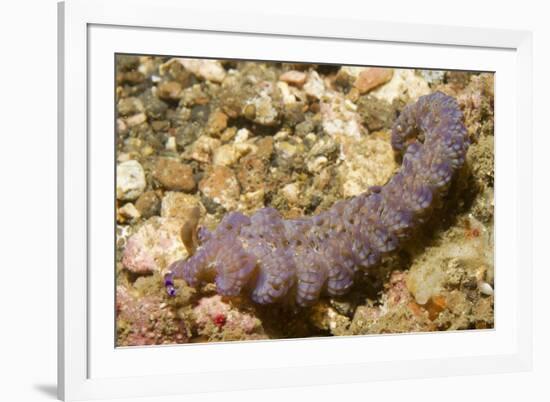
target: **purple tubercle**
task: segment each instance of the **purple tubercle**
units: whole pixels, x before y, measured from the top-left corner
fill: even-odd
[[[198,233],[199,247],[190,259],[177,261],[170,266],[170,273],[164,278],[168,295],[175,295],[174,277],[182,278],[192,287],[214,279],[219,295],[232,296],[247,292],[255,303],[266,304],[293,300],[300,306],[312,305],[323,293],[333,296],[344,295],[352,285],[356,274],[377,265],[384,256],[395,251],[403,241],[411,236],[415,229],[425,221],[439,199],[446,194],[453,175],[463,164],[469,143],[461,112],[455,99],[440,92],[420,97],[416,103],[406,106],[394,124],[391,141],[394,149],[404,156],[401,170],[384,186],[371,187],[368,191],[355,197],[338,202],[326,211],[308,218],[285,220],[274,208],[262,208],[249,217],[237,212],[231,212],[224,217],[213,233],[201,228]],[[416,140],[419,133],[423,134],[423,142]]]

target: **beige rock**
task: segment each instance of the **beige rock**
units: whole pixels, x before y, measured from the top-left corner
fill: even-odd
[[[285,159],[289,159],[296,155],[298,151],[298,147],[286,141],[281,141],[283,142],[278,142],[275,146],[277,150]]]
[[[277,141],[280,141],[288,139],[290,135],[290,132],[286,130],[281,130],[276,133],[273,138]]]
[[[198,59],[174,58],[160,66],[159,70],[161,75],[168,71],[170,64],[174,62],[177,62],[183,65],[185,69],[191,72],[197,76],[206,80],[217,82],[222,82],[226,75],[226,72],[220,62],[216,60]]]
[[[343,162],[338,168],[341,185],[341,190],[344,197],[351,197],[365,192],[370,186],[381,185],[385,184],[393,175],[398,167],[394,159],[394,155],[393,150],[389,141],[367,137],[357,140],[341,136],[338,141],[341,143],[341,158]]]
[[[128,127],[124,119],[120,118],[118,118],[117,121],[117,133],[120,134],[124,134],[128,131]]]
[[[198,200],[196,196],[179,192],[166,192],[161,203],[161,216],[167,218],[178,218],[185,221],[189,220],[193,213],[194,208],[198,208],[200,212],[200,216],[202,217],[206,214],[206,210],[202,203]]]
[[[226,144],[221,146],[215,150],[212,160],[214,165],[232,166],[243,156],[249,153],[254,151],[257,147],[251,144],[245,143],[237,143],[235,144]]]
[[[370,94],[376,98],[384,100],[391,103],[396,99],[404,98],[410,102],[416,101],[419,97],[430,93],[430,89],[426,81],[422,77],[415,74],[414,70],[406,69],[396,69],[391,80],[386,84],[371,91]]]
[[[250,214],[255,212],[259,209],[265,207],[264,201],[265,193],[264,189],[259,189],[259,190],[246,193],[241,195],[239,201],[238,210],[244,213]]]
[[[303,86],[306,81],[307,77],[307,74],[301,71],[291,70],[282,74],[279,78],[282,81],[292,85],[300,87]]]
[[[297,102],[296,96],[291,92],[289,85],[285,82],[279,81],[281,82],[277,82],[277,87],[281,94],[283,101],[284,105],[291,105]]]
[[[143,112],[131,116],[126,119],[126,123],[129,128],[134,127],[146,122],[147,120],[147,116]]]
[[[146,218],[150,218],[150,217],[159,213],[161,203],[159,198],[154,191],[146,191],[140,195],[135,204],[135,205],[139,212],[142,217]]]
[[[181,104],[187,107],[190,107],[194,105],[205,105],[210,101],[208,96],[203,90],[202,86],[200,84],[196,84],[192,86],[184,89],[181,94],[180,99],[181,97],[180,104]]]
[[[235,127],[230,127],[226,129],[225,129],[221,135],[220,136],[221,141],[224,142],[228,142],[230,141],[236,136],[237,132],[237,128]]]
[[[180,83],[176,81],[167,81],[159,84],[157,88],[157,93],[158,97],[164,100],[172,101],[176,101],[181,97],[182,87]]]
[[[266,182],[265,178],[266,170],[266,161],[256,154],[252,154],[244,157],[236,167],[237,177],[244,192],[255,192],[259,190],[265,190]]]
[[[153,217],[148,220],[138,229],[136,233],[129,237],[123,252],[122,261],[124,267],[133,272],[143,274],[154,272],[164,273],[164,270],[174,261],[187,257],[187,252],[180,238],[180,230],[183,223],[181,219]]]
[[[214,111],[209,117],[207,124],[207,132],[211,135],[215,136],[219,136],[221,132],[227,128],[227,124],[228,118],[226,114],[220,111]]]
[[[140,149],[140,154],[145,157],[151,156],[155,151],[149,144],[145,145]]]
[[[304,140],[307,145],[311,147],[312,146],[316,143],[317,139],[317,138],[316,134],[311,132],[312,133],[308,133],[305,137]]]
[[[243,113],[246,117],[255,122],[262,125],[272,126],[278,123],[278,112],[274,105],[273,100],[267,93],[263,92],[260,95],[248,100],[243,110]],[[253,113],[246,111],[253,110]]]
[[[291,204],[298,204],[300,200],[301,188],[300,183],[296,182],[295,182],[285,185],[281,190],[281,191],[283,195],[290,205]]]
[[[214,151],[221,145],[221,141],[217,139],[202,135],[192,144],[190,158],[203,163],[207,163],[211,161],[211,157]]]
[[[125,152],[122,152],[118,154],[117,158],[117,162],[122,163],[122,162],[126,162],[132,159],[130,154]]]
[[[357,78],[354,83],[354,87],[358,89],[361,94],[366,93],[375,88],[387,82],[392,78],[393,74],[393,69],[373,67],[364,70],[360,72]]]
[[[237,162],[240,156],[233,144],[225,144],[216,149],[213,156],[212,160],[214,165],[230,166]]]
[[[140,62],[137,70],[145,76],[148,76],[155,73],[157,69],[157,65],[155,62],[154,57],[148,56],[144,56],[140,57]]]
[[[274,143],[273,137],[271,137],[267,136],[260,139],[255,143],[257,145],[257,149],[255,152],[258,157],[264,159],[269,159],[273,151]]]
[[[315,140],[315,141],[312,145],[310,150],[308,154],[310,158],[329,154],[339,149],[339,143],[336,141],[345,141],[346,137],[342,136],[330,137],[325,136],[320,138]],[[345,157],[345,154],[340,156]]]
[[[368,69],[370,67],[356,66],[342,66],[338,72],[336,76],[336,81],[346,86],[351,85],[355,82],[360,73]]]
[[[344,135],[358,139],[363,135],[367,133],[367,129],[361,124],[361,118],[357,111],[357,106],[350,101],[346,99],[341,93],[333,91],[327,91],[323,97],[320,106],[323,130],[331,136]]]
[[[317,99],[321,98],[325,92],[325,86],[323,81],[316,71],[313,70],[309,72],[307,81],[304,85],[304,89],[307,95]]]
[[[175,152],[177,151],[177,147],[176,138],[172,136],[168,138],[165,145],[166,150],[173,152]]]
[[[143,103],[139,98],[135,97],[129,97],[120,99],[117,105],[117,111],[120,116],[128,116],[136,114],[145,111]]]
[[[117,199],[122,200],[134,200],[139,197],[141,193],[145,190],[146,184],[145,174],[143,168],[139,162],[134,160],[128,160],[117,165],[117,179],[116,181]]]
[[[239,183],[238,182],[234,172],[229,167],[218,165],[214,165],[208,174],[203,178],[199,184],[199,188],[202,193],[224,207],[226,210],[235,210],[237,206],[240,193]]]
[[[312,173],[317,173],[321,171],[327,164],[328,163],[328,159],[324,156],[319,156],[307,162],[307,169]]]
[[[127,220],[134,220],[139,219],[141,215],[140,214],[139,210],[135,207],[135,205],[130,202],[124,205],[120,208],[118,210],[119,215],[123,218]]]
[[[155,165],[153,172],[153,177],[165,188],[169,190],[190,191],[194,190],[196,184],[193,175],[193,169],[188,165],[183,164],[178,161],[166,158],[160,158]]]
[[[445,282],[445,270],[434,264],[424,262],[425,266],[421,269],[416,269],[410,272],[407,278],[407,286],[409,290],[413,295],[417,303],[424,305],[434,296],[438,295],[443,291]]]

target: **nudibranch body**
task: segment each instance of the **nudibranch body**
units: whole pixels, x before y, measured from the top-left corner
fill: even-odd
[[[275,208],[262,208],[249,217],[238,212],[227,213],[213,233],[201,228],[198,234],[199,247],[191,258],[173,263],[164,281],[170,295],[175,293],[174,278],[181,277],[192,287],[214,279],[219,295],[235,296],[247,291],[255,303],[266,304],[292,300],[301,306],[309,306],[324,292],[332,296],[344,295],[350,288],[357,273],[378,265],[384,256],[395,251],[425,220],[440,198],[446,194],[454,174],[463,164],[469,143],[461,112],[455,99],[440,92],[420,97],[416,103],[406,106],[394,124],[392,131],[392,147],[403,156],[401,169],[384,186],[372,187],[366,192],[350,199],[339,201],[329,209],[317,215],[300,219],[284,219]]]

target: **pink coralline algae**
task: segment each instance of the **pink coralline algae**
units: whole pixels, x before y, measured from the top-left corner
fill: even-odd
[[[190,332],[186,327],[185,322],[177,318],[176,314],[163,302],[160,295],[148,295],[139,297],[122,286],[117,286],[116,292],[117,329],[119,341],[119,346],[136,346],[160,344],[181,343],[188,343]]]
[[[252,315],[238,310],[230,304],[223,301],[220,295],[214,295],[214,296],[202,298],[193,309],[195,318],[195,322],[198,327],[198,332],[202,335],[213,335],[209,332],[213,331],[212,325],[219,331],[223,330],[226,336],[230,334],[239,338],[245,339],[252,338],[262,338],[261,334],[262,330],[260,321]]]
[[[393,252],[425,222],[441,198],[446,194],[454,174],[463,164],[469,143],[461,112],[455,99],[440,92],[436,92],[419,98],[416,103],[406,106],[394,124],[391,139],[394,150],[402,155],[402,168],[386,185],[369,188],[367,192],[346,200],[339,201],[326,211],[312,217],[285,220],[274,208],[262,208],[249,217],[238,212],[227,213],[213,233],[201,228],[198,233],[199,247],[191,258],[173,263],[164,279],[168,294],[175,294],[174,277],[181,277],[192,287],[214,280],[219,294],[225,296],[234,296],[247,292],[254,302],[261,304],[294,301],[301,306],[311,305],[324,293],[333,296],[343,295],[350,289],[356,276],[380,263],[383,257]]]

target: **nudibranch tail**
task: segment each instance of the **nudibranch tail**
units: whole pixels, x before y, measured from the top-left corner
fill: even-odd
[[[370,188],[367,192],[347,200],[339,201],[328,210],[308,218],[285,220],[274,208],[262,208],[249,217],[237,212],[227,214],[213,233],[202,231],[198,237],[199,246],[191,258],[173,263],[165,279],[166,289],[170,295],[175,294],[174,277],[183,278],[192,287],[207,281],[215,281],[218,293],[231,297],[246,291],[255,302],[265,304],[291,300],[302,306],[311,305],[324,293],[334,296],[345,294],[352,285],[357,272],[377,265],[385,255],[395,251],[403,241],[412,235],[416,227],[425,222],[429,213],[447,191],[454,174],[463,164],[469,143],[461,112],[455,99],[440,92],[420,97],[416,103],[406,106],[394,124],[392,131],[392,147],[403,156],[401,170],[384,186]]]

